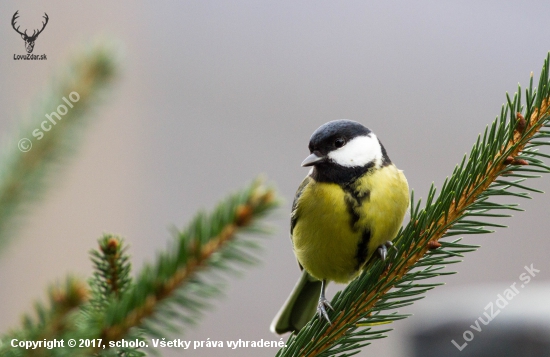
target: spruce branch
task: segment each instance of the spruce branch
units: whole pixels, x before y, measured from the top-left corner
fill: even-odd
[[[47,182],[60,166],[60,162],[74,152],[79,143],[79,138],[88,118],[117,74],[117,67],[113,56],[114,52],[110,46],[103,44],[89,46],[75,55],[52,79],[26,115],[21,118],[18,130],[10,135],[1,151],[0,184],[0,250],[8,242],[14,218],[26,208],[28,204],[37,200],[45,191]],[[49,114],[52,120],[46,119]]]
[[[164,337],[168,331],[176,331],[180,328],[172,322],[176,320],[188,324],[193,324],[207,306],[207,300],[220,293],[221,273],[234,271],[236,264],[246,264],[255,263],[258,259],[252,254],[258,247],[257,241],[239,236],[242,232],[265,233],[265,229],[257,224],[257,220],[276,207],[278,203],[273,189],[266,187],[259,181],[255,181],[251,186],[221,202],[211,215],[199,214],[187,228],[175,234],[175,240],[168,250],[160,254],[154,264],[145,266],[128,291],[106,308],[105,317],[99,326],[100,336],[104,342],[120,340],[137,328],[150,335]]]
[[[464,253],[476,250],[478,246],[460,243],[460,239],[447,240],[458,235],[492,233],[487,227],[507,227],[484,220],[511,216],[501,211],[521,211],[515,203],[503,204],[490,201],[494,197],[530,198],[528,191],[541,192],[526,185],[525,181],[542,173],[550,173],[550,168],[542,161],[550,156],[538,151],[539,147],[549,145],[550,109],[549,54],[545,61],[537,89],[533,89],[533,75],[525,95],[525,104],[521,104],[521,87],[512,99],[507,94],[507,103],[502,107],[500,116],[478,138],[469,156],[464,156],[461,164],[456,167],[451,177],[446,179],[437,198],[435,185],[431,186],[424,209],[420,209],[420,201],[414,202],[414,191],[411,195],[410,221],[406,227],[400,231],[395,241],[398,252],[385,262],[374,261],[361,276],[336,295],[331,303],[335,311],[330,314],[331,326],[316,317],[296,335],[291,335],[286,346],[277,353],[277,357],[300,356],[349,356],[359,353],[360,349],[375,339],[383,338],[390,329],[379,329],[377,325],[385,325],[408,316],[395,312],[398,308],[410,305],[422,298],[425,292],[441,284],[421,282],[426,279],[442,275],[455,274],[444,270],[445,265],[459,262]]]

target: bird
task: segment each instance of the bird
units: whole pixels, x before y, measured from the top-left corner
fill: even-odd
[[[327,309],[333,309],[325,295],[327,282],[348,283],[359,276],[370,259],[377,256],[384,261],[400,228],[409,204],[409,189],[406,177],[392,162],[378,137],[368,128],[356,121],[341,119],[331,121],[319,127],[311,136],[308,147],[310,154],[302,163],[302,167],[311,167],[310,171],[297,190],[292,206],[290,218],[290,236],[295,256],[302,274],[288,298],[273,320],[270,329],[273,333],[298,332],[316,313],[330,324]]]

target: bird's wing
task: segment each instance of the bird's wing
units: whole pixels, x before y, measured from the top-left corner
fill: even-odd
[[[292,238],[293,230],[295,226],[298,219],[297,211],[298,201],[301,195],[305,188],[311,181],[312,180],[310,176],[308,175],[302,182],[299,187],[296,193],[293,201],[292,208],[290,216],[291,217],[290,234],[290,238],[292,242]],[[298,264],[300,268],[300,270],[304,270],[303,269],[302,265],[298,262]]]
[[[298,218],[297,213],[297,211],[298,201],[302,194],[305,188],[311,181],[312,180],[310,176],[307,176],[302,182],[297,190],[293,201],[291,213],[291,223],[290,230],[291,240],[292,238],[293,230],[296,224]]]

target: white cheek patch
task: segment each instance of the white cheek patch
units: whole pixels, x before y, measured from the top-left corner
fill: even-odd
[[[360,136],[353,139],[342,147],[329,153],[328,156],[332,161],[342,166],[349,167],[361,167],[371,162],[375,162],[375,166],[380,166],[382,161],[382,154],[380,145],[375,133],[370,133],[370,136]]]

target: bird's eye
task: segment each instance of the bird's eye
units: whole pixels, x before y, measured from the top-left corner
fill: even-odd
[[[346,144],[345,139],[341,138],[339,138],[335,140],[334,145],[336,148],[340,148]]]

